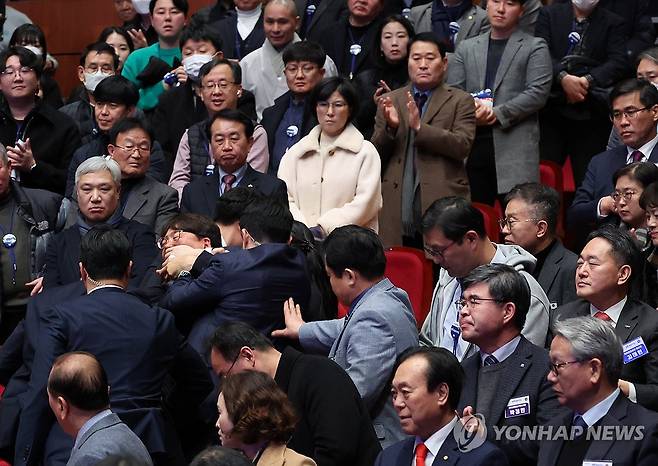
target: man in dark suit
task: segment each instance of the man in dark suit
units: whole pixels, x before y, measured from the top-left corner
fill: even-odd
[[[618,389],[618,380],[622,371],[622,345],[610,325],[597,319],[587,316],[568,319],[557,324],[550,351],[551,371],[548,376],[560,403],[571,408],[574,412],[558,418],[551,423],[551,439],[541,439],[537,466],[550,466],[582,464],[620,464],[649,466],[658,463],[658,414],[628,400]],[[568,439],[556,432],[567,427]],[[617,434],[604,434],[614,430]],[[623,430],[626,434],[618,434]]]
[[[615,203],[611,195],[614,188],[612,177],[618,169],[630,163],[650,161],[658,164],[658,150],[655,145],[658,141],[656,126],[658,122],[658,90],[648,81],[633,79],[617,84],[610,95],[610,106],[611,116],[616,130],[623,140],[622,146],[603,152],[592,159],[588,166],[584,180],[577,190],[572,204],[568,211],[569,225],[584,230],[589,231],[593,225],[611,215],[615,215]]]
[[[347,9],[347,4],[346,0],[295,0],[295,5],[301,19],[301,25],[298,34],[303,39],[309,37],[315,31],[333,23],[338,20]]]
[[[508,465],[507,459],[501,450],[482,438],[474,441],[471,449],[463,450],[457,441],[466,428],[455,414],[461,391],[465,381],[463,371],[457,359],[447,349],[423,347],[409,350],[401,355],[398,361],[392,383],[392,390],[393,403],[399,416],[403,431],[411,437],[388,447],[378,456],[375,466],[404,466],[415,465],[461,464],[476,465]],[[479,445],[474,444],[481,441]]]
[[[483,415],[490,437],[494,438],[495,428],[514,426],[519,427],[545,425],[556,415],[561,414],[561,409],[546,377],[550,367],[548,353],[545,349],[532,344],[521,335],[530,301],[530,291],[526,281],[514,268],[504,264],[490,264],[477,267],[463,279],[462,294],[459,304],[461,308],[459,322],[464,340],[479,346],[479,351],[462,362],[465,374],[465,381],[459,402],[459,412],[465,416],[477,413]],[[532,464],[536,459],[536,449],[520,449],[516,443],[496,438],[513,465]]]
[[[206,176],[199,178],[185,186],[183,190],[181,205],[181,212],[187,212],[198,213],[212,218],[214,214],[217,200],[223,193],[236,186],[240,186],[257,189],[266,196],[271,196],[287,206],[288,202],[287,189],[284,182],[273,176],[257,172],[246,161],[253,142],[254,125],[252,121],[239,111],[226,109],[219,112],[209,122],[211,151],[217,166],[212,176]]]
[[[132,266],[130,241],[124,233],[108,226],[100,226],[90,230],[82,239],[80,247],[80,273],[87,292],[85,296],[45,309],[40,316],[39,344],[34,359],[28,392],[23,397],[24,402],[16,442],[15,465],[35,465],[42,457],[49,458],[49,451],[61,450],[65,440],[50,441],[44,453],[44,442],[53,424],[45,395],[48,374],[56,357],[63,353],[73,351],[86,351],[96,356],[106,370],[111,387],[110,398],[113,408],[144,442],[156,464],[180,464],[179,446],[171,427],[162,411],[163,383],[167,374],[171,374],[179,392],[186,395],[185,404],[189,403],[188,415],[211,392],[212,386],[202,361],[190,348],[175,328],[173,316],[163,309],[149,307],[136,298],[126,293]],[[67,460],[66,456],[46,460],[46,464],[61,464]]]
[[[553,188],[537,183],[524,183],[514,187],[505,197],[505,217],[499,221],[505,244],[515,244],[523,248],[538,259],[532,274],[545,292],[549,300],[551,311],[562,305],[577,299],[575,286],[576,254],[566,249],[557,236],[556,232],[560,210],[560,196]]]
[[[93,157],[83,162],[76,171],[76,184],[79,213],[76,224],[55,235],[53,246],[47,250],[43,286],[47,288],[80,280],[79,260],[81,239],[94,225],[107,224],[124,232],[129,238],[133,248],[133,267],[131,267],[131,283],[138,284],[141,280],[146,269],[157,254],[154,234],[150,228],[138,222],[124,218],[119,203],[119,196],[121,184],[121,169],[115,161],[99,157]]]
[[[234,59],[239,60],[253,51],[261,47],[265,39],[263,25],[262,0],[234,0],[235,7],[235,11],[231,10],[220,20],[210,24],[211,29],[219,32],[223,45],[224,57],[228,59]]]
[[[235,322],[220,325],[210,340],[212,370],[219,376],[226,376],[229,372],[233,374],[248,370],[255,370],[270,374],[293,404],[300,419],[287,446],[304,455],[313,458],[319,466],[371,466],[381,449],[367,411],[353,382],[341,367],[326,357],[303,354],[289,346],[281,352],[274,348],[269,340],[247,324]]]
[[[654,309],[628,295],[632,280],[641,279],[637,275],[641,268],[639,264],[639,253],[634,241],[628,233],[611,225],[605,225],[589,236],[588,242],[580,254],[577,267],[576,282],[577,295],[581,299],[558,308],[555,317],[556,321],[578,316],[590,315],[606,321],[614,327],[617,336],[625,346],[624,353],[624,364],[620,374],[619,386],[624,396],[652,410],[658,410],[658,313]],[[636,343],[644,346],[640,356],[627,358],[626,348],[631,347]]]

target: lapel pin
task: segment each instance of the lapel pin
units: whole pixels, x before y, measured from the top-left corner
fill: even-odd
[[[524,362],[523,364],[522,362],[520,365],[521,368],[524,368],[525,366]]]
[[[251,188],[255,187],[251,184],[250,184],[246,187]]]
[[[446,454],[443,458],[444,461],[447,461],[448,460],[448,456]]]
[[[471,20],[473,19],[473,16],[469,16],[468,19]]]
[[[625,328],[630,328],[631,326],[627,324],[626,323]]]

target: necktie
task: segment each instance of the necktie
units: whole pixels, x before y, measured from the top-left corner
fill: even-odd
[[[414,94],[414,100],[418,108],[419,112],[419,113],[422,117],[423,108],[428,98],[428,94],[418,92]]]
[[[578,438],[583,435],[588,428],[589,427],[583,417],[579,415],[576,415],[573,421],[572,426],[573,427],[578,426],[583,428],[583,432],[575,438]]]
[[[222,177],[222,182],[223,182],[225,186],[224,188],[224,192],[228,192],[234,186],[232,186],[236,179],[236,176],[232,174],[227,174]]]
[[[428,450],[427,446],[423,443],[419,443],[416,447],[415,453],[416,465],[417,466],[426,466],[425,460],[427,455]]]
[[[609,315],[604,312],[600,311],[597,311],[594,316],[596,318],[607,322],[611,321],[611,319]]]
[[[631,158],[632,162],[641,162],[644,157],[643,153],[642,152],[638,150],[634,150],[631,154]]]
[[[484,360],[484,367],[496,364],[499,362],[495,356],[491,355],[488,355]]]

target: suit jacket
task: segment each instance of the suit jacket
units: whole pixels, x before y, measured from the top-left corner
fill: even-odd
[[[43,284],[44,288],[80,281],[80,271],[79,266],[81,237],[78,225],[74,225],[55,235],[52,245],[47,252]],[[116,228],[126,234],[133,248],[132,255],[133,266],[131,280],[131,285],[140,283],[147,268],[158,253],[154,235],[150,228],[133,220],[121,218]]]
[[[169,373],[174,375],[176,384],[184,388],[191,404],[199,404],[213,388],[204,364],[176,330],[173,316],[164,309],[150,307],[117,287],[97,289],[91,293],[55,306],[44,308],[40,316],[39,344],[34,359],[29,388],[22,400],[23,405],[16,442],[14,465],[36,465],[41,458],[45,438],[54,422],[48,403],[45,390],[50,369],[56,357],[69,351],[86,351],[95,355],[104,367],[111,387],[110,401],[114,410],[142,440],[152,455],[175,452],[178,446],[172,439],[176,437],[162,413],[161,402],[165,377]]]
[[[97,421],[86,431],[82,437],[76,440],[76,444],[72,451],[67,466],[94,466],[108,456],[116,455],[129,456],[137,460],[144,465],[153,465],[152,461],[146,448],[142,442],[116,414],[111,413]]]
[[[507,370],[500,378],[494,399],[489,407],[489,415],[486,421],[490,440],[492,441],[494,432],[493,426],[531,426],[548,424],[551,419],[565,412],[565,408],[561,408],[551,384],[547,381],[547,375],[550,369],[550,360],[547,350],[534,345],[522,336],[516,349],[505,361]],[[482,366],[480,352],[462,361],[465,377],[459,404],[458,412],[461,413],[466,406],[473,406],[475,413],[480,408],[477,403],[478,383],[479,370]],[[536,458],[536,450],[523,450],[514,442],[504,442],[500,444],[512,464],[532,464]],[[529,415],[505,418],[505,409],[511,399],[529,395],[530,410]]]
[[[608,412],[595,426],[617,428],[621,426],[642,426],[642,438],[638,439],[634,436],[632,440],[621,440],[612,435],[612,439],[604,439],[598,440],[594,437],[584,458],[591,461],[604,460],[611,461],[613,465],[634,466],[652,466],[658,462],[658,414],[630,401],[620,393]],[[560,453],[563,447],[564,440],[559,437],[553,441],[541,441],[537,466],[555,466]],[[557,426],[572,426],[573,414],[566,414],[550,424]],[[638,430],[632,432],[637,435]]]
[[[268,337],[273,330],[286,327],[283,316],[283,302],[291,296],[303,309],[307,306],[310,294],[310,284],[305,267],[305,258],[302,252],[285,244],[267,243],[251,249],[233,251],[208,258],[209,254],[202,254],[192,270],[192,276],[180,278],[173,282],[161,302],[162,306],[175,313],[194,313],[196,318],[189,335],[190,344],[201,353],[206,353],[205,341],[221,323],[233,321],[246,322]]]
[[[474,5],[471,9],[465,12],[457,21],[460,27],[459,32],[455,39],[455,47],[462,41],[469,38],[474,37],[489,31],[490,27],[486,11],[478,6]],[[412,8],[410,19],[416,33],[427,32],[432,32],[432,8],[433,2]]]
[[[433,201],[439,198],[454,195],[469,198],[470,192],[465,167],[465,162],[470,152],[475,135],[475,115],[473,97],[463,91],[442,84],[433,90],[421,119],[421,127],[415,135],[409,127],[407,105],[407,93],[412,89],[409,85],[388,93],[400,117],[400,124],[396,131],[388,129],[382,112],[378,110],[376,117],[374,133],[371,140],[378,150],[382,159],[382,193],[385,212],[380,218],[380,235],[385,246],[402,244],[402,219],[401,210],[402,189],[405,160],[416,152],[416,165],[419,178],[421,210],[425,211]]]
[[[214,175],[201,177],[187,184],[183,190],[181,205],[181,212],[186,213],[195,213],[204,215],[210,218],[214,218],[216,204],[217,200],[220,196],[219,191],[220,182],[218,169],[216,169]],[[287,188],[285,182],[271,175],[260,173],[253,169],[248,165],[245,173],[243,177],[237,185],[238,186],[257,189],[264,195],[274,197],[287,206],[288,202]]]
[[[653,411],[658,410],[658,312],[653,308],[641,302],[629,297],[621,313],[614,331],[621,341],[625,343],[638,337],[642,337],[650,354],[623,365],[620,378],[634,384],[638,403]],[[581,299],[558,308],[555,316],[555,320],[562,320],[574,317],[591,315],[589,302]]]
[[[567,219],[570,226],[591,228],[597,223],[597,207],[600,199],[611,194],[614,189],[612,178],[615,171],[626,165],[628,151],[626,144],[595,155],[589,163],[583,182],[577,189],[572,203],[567,212]],[[658,144],[650,154],[648,161],[658,164]]]
[[[262,453],[256,464],[260,466],[316,466],[316,463],[310,458],[300,454],[289,448],[287,448],[285,444],[280,444],[270,443]]]
[[[263,14],[262,12],[256,24],[248,37],[239,57],[236,45],[236,39],[238,35],[237,28],[237,13],[234,11],[229,11],[225,17],[214,23],[209,24],[211,28],[218,33],[221,38],[223,47],[224,57],[228,59],[240,59],[262,46],[265,39],[263,24]]]
[[[418,346],[418,333],[410,302],[406,292],[394,286],[388,279],[384,278],[366,291],[346,317],[339,319],[306,323],[300,328],[299,339],[305,350],[326,354],[347,372],[356,386],[371,415],[378,438],[384,447],[404,438],[398,417],[391,402],[389,387],[396,359],[405,349]]]
[[[325,0],[320,2],[309,25],[306,27],[306,31],[300,31],[302,37],[309,36],[315,33],[316,30],[321,29],[327,25],[331,24],[340,18],[343,13],[347,10],[347,2],[344,0]],[[304,18],[307,4],[307,0],[295,0],[295,4],[297,9],[297,13],[300,18]]]
[[[461,452],[451,431],[445,440],[434,459],[431,466],[438,466],[443,465],[450,466],[454,465],[485,466],[507,466],[508,462],[503,452],[488,441],[484,443],[480,446],[467,452]],[[373,466],[410,466],[414,457],[414,453],[415,437],[410,437],[394,444],[388,447],[379,454]]]
[[[494,103],[493,109],[498,123],[492,126],[498,193],[505,193],[519,183],[530,181],[539,182],[539,132],[538,111],[543,108],[549,97],[552,79],[551,57],[545,41],[527,34],[518,28],[509,38],[499,63],[493,87]],[[470,93],[474,93],[486,88],[485,83],[490,34],[486,33],[473,38],[461,41],[450,61],[447,73],[446,83]]]
[[[551,311],[562,305],[576,300],[575,277],[577,255],[565,248],[559,240],[556,239],[548,254],[539,273],[535,278],[545,292],[549,300]]]
[[[274,378],[278,385],[286,394],[295,408],[300,419],[287,446],[299,453],[313,458],[321,466],[371,466],[381,449],[367,410],[353,382],[344,370],[333,361],[323,356],[303,354],[288,346],[282,353]]]

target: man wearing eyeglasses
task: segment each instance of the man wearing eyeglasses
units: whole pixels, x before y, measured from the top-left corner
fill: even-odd
[[[483,415],[488,431],[494,431],[493,426],[501,427],[545,425],[562,411],[546,377],[550,367],[548,353],[544,348],[534,345],[521,335],[530,304],[530,288],[524,277],[511,266],[503,264],[486,264],[473,269],[462,281],[463,292],[455,303],[460,310],[459,325],[464,340],[479,347],[479,351],[462,361],[465,377],[457,412],[466,416],[476,413]],[[533,464],[536,460],[536,450],[521,448],[518,443],[497,439],[512,465]]]
[[[618,380],[626,367],[618,335],[606,322],[586,316],[566,319],[557,323],[554,329],[555,335],[550,348],[551,370],[548,375],[548,380],[552,385],[560,404],[571,408],[573,412],[557,418],[551,424],[553,433],[565,428],[568,436],[567,440],[557,435],[550,439],[543,438],[539,445],[538,466],[548,466],[584,464],[601,465],[619,464],[652,465],[658,461],[658,414],[630,401],[618,389]],[[631,435],[618,434],[624,431]]]
[[[611,118],[615,128],[623,141],[623,145],[604,152],[594,157],[589,164],[583,184],[578,187],[567,217],[570,227],[575,227],[579,230],[590,231],[595,224],[605,221],[616,213],[614,200],[610,194],[614,189],[612,178],[615,171],[625,165],[635,162],[651,162],[658,163],[658,151],[656,147],[658,140],[656,128],[658,121],[658,90],[648,81],[633,79],[620,82],[610,94],[610,103]]]
[[[640,270],[638,249],[629,233],[612,225],[606,225],[591,234],[579,257],[576,274],[576,286],[577,294],[580,299],[556,309],[555,317],[557,321],[580,316],[591,316],[605,321],[614,328],[615,333],[623,344],[624,364],[619,377],[618,386],[624,396],[652,410],[658,410],[658,314],[655,309],[629,295],[633,281]]]

